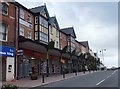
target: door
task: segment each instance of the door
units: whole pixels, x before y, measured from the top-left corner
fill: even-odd
[[[6,81],[6,57],[3,57],[2,59],[2,63],[0,65],[2,64],[2,81]]]

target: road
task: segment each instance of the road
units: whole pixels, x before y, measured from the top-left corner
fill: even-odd
[[[110,89],[111,86],[113,89],[119,89],[114,87],[118,87],[118,70],[109,70],[107,71],[102,71],[91,73],[86,75],[78,76],[73,78],[67,79],[53,83],[52,83],[42,86],[39,86],[33,89],[39,89],[41,87],[41,88],[44,87],[89,87],[91,89],[95,88],[96,89],[96,87],[100,88],[101,87],[110,87],[108,88]],[[104,88],[101,88],[102,89]]]

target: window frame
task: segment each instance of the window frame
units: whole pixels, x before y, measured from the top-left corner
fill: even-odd
[[[28,14],[28,22],[32,23],[30,22],[32,22],[32,18],[31,14]]]
[[[32,39],[32,33],[31,29],[28,29],[28,38],[31,39]]]
[[[0,22],[1,28],[4,24],[5,28],[5,33],[1,32],[0,33],[1,35],[5,34],[5,40],[3,39],[4,38],[0,39],[0,41],[5,41],[5,42],[8,41],[8,30],[9,26],[7,24],[1,23]]]
[[[8,8],[9,7],[6,3],[2,3],[2,13],[4,15],[8,15]],[[3,9],[3,5],[6,5],[7,9],[7,12],[6,10],[7,13],[3,13],[3,12],[5,9],[6,8]]]
[[[24,36],[25,34],[24,35],[24,30],[25,30],[23,26],[20,26],[19,36],[20,34],[20,36]],[[21,28],[23,28],[22,30],[21,32]],[[22,31],[22,35],[21,33]]]
[[[25,18],[25,15],[24,17],[25,13],[24,11],[21,7],[20,10],[20,18],[23,19]]]

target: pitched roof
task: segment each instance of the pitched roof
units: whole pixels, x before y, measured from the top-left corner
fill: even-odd
[[[88,41],[84,41],[80,42],[81,44],[89,48],[89,44]]]
[[[76,38],[76,35],[73,27],[70,27],[61,29],[60,30],[68,35],[70,35]]]
[[[35,13],[39,13],[44,7],[45,6],[37,6],[39,7],[31,8],[30,10]]]
[[[60,28],[57,20],[55,16],[54,17],[50,17],[49,20],[50,25],[51,24],[55,23],[59,31]]]
[[[34,13],[38,13],[43,14],[41,13],[45,10],[49,18],[49,15],[46,5],[41,5],[43,6],[39,6],[34,8],[28,9]]]
[[[12,2],[8,2],[11,3],[21,8],[22,8],[32,14],[34,14],[34,13],[24,6],[18,2],[16,1]]]

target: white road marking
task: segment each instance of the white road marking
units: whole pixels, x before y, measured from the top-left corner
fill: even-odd
[[[117,72],[118,71],[115,71],[110,75],[106,77],[108,78],[104,79],[95,85],[99,86],[97,85],[99,85],[107,79]]]
[[[98,85],[105,81],[105,79],[103,79],[103,80],[96,84],[97,85]]]

